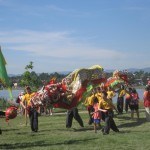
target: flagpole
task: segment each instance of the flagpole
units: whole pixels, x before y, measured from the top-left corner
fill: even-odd
[[[27,102],[25,100],[25,124],[27,127]]]

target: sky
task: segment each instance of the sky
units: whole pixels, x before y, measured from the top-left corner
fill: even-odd
[[[130,68],[143,68],[150,67],[150,0],[74,0],[0,0],[0,46],[7,63],[6,67],[8,74],[21,74],[25,72],[25,66],[29,64],[32,60],[34,66],[33,70],[37,73],[48,73],[66,71],[72,71],[81,68],[88,68],[94,65],[100,65],[105,69],[103,70],[114,69],[122,70]]]

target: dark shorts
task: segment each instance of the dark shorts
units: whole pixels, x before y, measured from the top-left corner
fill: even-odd
[[[135,105],[130,105],[130,109],[133,110],[138,110],[139,109],[139,105],[137,104]]]

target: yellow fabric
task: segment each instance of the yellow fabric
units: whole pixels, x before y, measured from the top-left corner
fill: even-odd
[[[109,110],[114,108],[113,105],[112,101],[108,99],[106,100],[102,99],[99,103],[99,108]]]
[[[92,96],[87,97],[84,103],[85,106],[89,106],[89,105],[93,106],[94,102],[94,98],[97,97],[98,98],[98,102],[100,102],[101,98],[102,100],[101,93],[97,93],[94,95],[90,95]]]
[[[85,100],[84,104],[85,106],[89,106],[89,98],[91,97],[87,97]]]
[[[93,95],[88,97],[87,97],[84,103],[86,106],[90,106],[89,105],[93,106],[94,101],[93,103],[95,96]]]
[[[112,99],[115,95],[116,94],[112,91],[107,91],[107,95],[108,99]]]
[[[95,96],[93,95],[89,97],[88,101],[89,105],[93,105],[93,101]]]
[[[99,65],[95,65],[93,66],[92,66],[89,68],[88,69],[84,68],[76,70],[75,74],[74,75],[73,81],[75,81],[79,72],[83,72],[82,71],[87,73],[87,74],[91,72],[91,70],[98,69],[102,71],[103,71],[103,67],[102,67]]]
[[[98,98],[98,102],[100,102],[102,99],[102,94],[101,93],[97,93],[94,95]]]
[[[129,99],[131,97],[130,94],[126,93],[126,99]]]
[[[28,94],[28,93],[24,95],[22,99],[22,102],[25,102],[26,100],[27,106],[30,105],[30,100],[34,95],[35,93]]]
[[[119,90],[118,97],[122,97],[125,96],[126,92],[125,90],[121,90],[120,92]]]

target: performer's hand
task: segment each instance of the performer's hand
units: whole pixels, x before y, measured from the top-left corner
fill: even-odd
[[[106,113],[107,111],[108,110],[104,110],[102,111]]]

